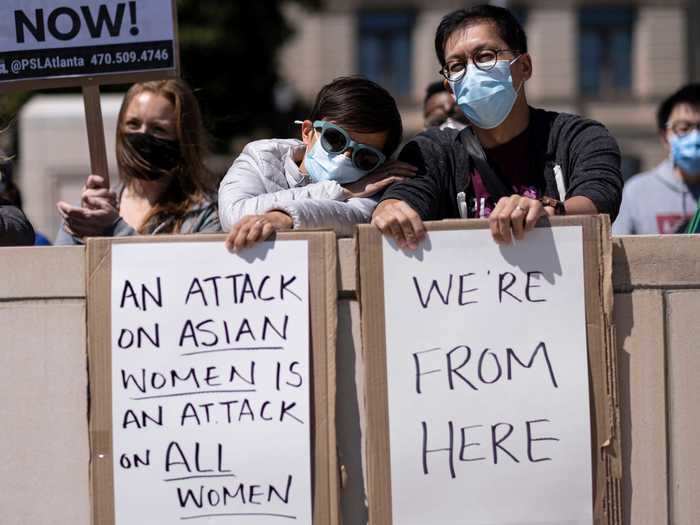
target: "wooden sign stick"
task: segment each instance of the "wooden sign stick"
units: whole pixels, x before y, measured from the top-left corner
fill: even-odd
[[[98,84],[85,84],[82,88],[84,99],[85,114],[91,165],[91,173],[102,176],[108,189],[110,187],[103,120],[101,108],[100,93]]]

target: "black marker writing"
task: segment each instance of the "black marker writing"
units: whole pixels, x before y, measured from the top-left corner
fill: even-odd
[[[44,42],[46,38],[46,30],[54,38],[61,41],[68,41],[74,39],[80,32],[84,23],[91,38],[96,39],[108,35],[112,37],[120,37],[127,3],[116,3],[114,14],[110,12],[108,4],[100,5],[95,16],[90,6],[81,6],[79,11],[67,6],[58,7],[49,12],[47,18],[44,9],[35,9],[33,15],[18,9],[14,12],[16,41],[18,44],[25,43],[28,32],[37,42]],[[132,26],[129,31],[132,36],[139,35],[139,30],[137,26],[136,2],[129,1],[129,16]]]

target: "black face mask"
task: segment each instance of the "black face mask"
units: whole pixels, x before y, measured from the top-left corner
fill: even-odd
[[[180,162],[182,157],[180,151],[178,140],[172,140],[159,138],[147,133],[125,133],[125,139],[128,145],[142,158],[145,163],[153,168],[153,174],[143,174],[145,178],[152,180],[160,178],[164,172],[168,172],[175,168]]]

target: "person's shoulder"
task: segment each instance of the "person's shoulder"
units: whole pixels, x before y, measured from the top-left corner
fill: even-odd
[[[215,195],[207,194],[199,194],[191,200],[190,206],[185,213],[185,216],[188,221],[197,221],[201,222],[206,220],[211,217],[218,216],[218,200]]]
[[[413,155],[419,151],[424,156],[438,155],[443,156],[447,150],[453,150],[458,146],[460,133],[468,131],[468,127],[461,131],[452,129],[441,129],[434,127],[425,130],[415,136],[406,143],[401,152],[404,155]]]
[[[248,143],[243,150],[243,154],[255,155],[260,158],[282,158],[292,149],[301,145],[301,141],[297,139],[262,139]]]
[[[648,192],[657,186],[663,185],[662,179],[664,171],[669,169],[669,163],[665,161],[650,170],[645,171],[632,175],[625,183],[624,189],[626,193]]]
[[[601,122],[572,113],[548,111],[536,108],[533,113],[537,129],[549,135],[549,143],[548,150],[552,152],[561,150],[561,148],[578,150],[590,148],[601,149],[619,154],[619,147],[616,140],[607,128]]]
[[[450,128],[441,129],[438,127],[431,127],[416,135],[411,141],[417,141],[427,143],[432,143],[444,145],[449,145],[455,143],[461,131]]]
[[[604,124],[596,120],[572,113],[541,110],[535,110],[541,112],[540,118],[550,123],[553,131],[562,134],[592,133],[612,136]]]

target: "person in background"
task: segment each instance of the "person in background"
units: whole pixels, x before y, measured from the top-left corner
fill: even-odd
[[[220,231],[213,178],[203,163],[206,151],[204,129],[197,100],[185,82],[179,79],[136,83],[127,91],[119,113],[116,140],[116,151],[119,180],[115,190],[109,189],[104,178],[94,174],[89,176],[83,189],[80,208],[60,201],[57,205],[63,222],[56,244],[75,244],[90,236],[120,236],[174,233],[212,233]]]
[[[0,247],[17,246],[29,246],[34,244],[35,236],[32,226],[22,211],[18,208],[8,203],[0,197]]]
[[[426,90],[426,94],[424,100],[424,123],[425,129],[432,127],[437,127],[441,129],[450,128],[460,130],[468,125],[468,121],[459,107],[452,93],[450,92],[442,81],[437,81],[429,85]]]
[[[525,85],[533,73],[533,64],[528,52],[525,31],[508,9],[489,5],[481,5],[456,11],[443,18],[436,32],[435,48],[445,81],[472,126],[461,131],[431,128],[418,135],[403,148],[398,158],[418,167],[417,175],[388,187],[374,213],[372,222],[382,232],[396,239],[399,246],[414,250],[425,235],[423,221],[450,218],[488,218],[493,240],[506,244],[523,237],[542,216],[608,213],[614,219],[618,212],[623,183],[620,171],[620,153],[616,141],[600,123],[573,115],[531,108],[527,102]]]
[[[387,161],[400,144],[402,133],[401,118],[394,100],[386,90],[373,82],[360,77],[340,77],[321,89],[308,119],[301,122],[301,139],[273,139],[256,141],[247,145],[228,171],[219,188],[219,211],[222,228],[230,232],[226,242],[229,250],[239,250],[266,239],[279,229],[332,227],[340,235],[351,235],[355,224],[369,221],[379,194],[390,184],[415,172],[413,167],[397,162]]]
[[[22,197],[18,187],[14,182],[13,177],[13,169],[12,160],[8,158],[0,151],[0,200],[6,204],[16,207],[23,215]],[[48,246],[52,244],[43,234],[38,231],[34,230],[34,239],[33,244],[36,246]]]
[[[686,230],[689,220],[696,211],[700,197],[700,83],[685,86],[662,102],[657,113],[657,124],[660,140],[668,157],[652,170],[632,176],[625,184],[620,212],[613,225],[613,235],[681,233]]]

